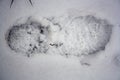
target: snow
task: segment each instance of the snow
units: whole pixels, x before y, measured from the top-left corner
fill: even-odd
[[[49,27],[45,26],[44,28],[43,25],[40,23],[38,23],[34,21],[30,21],[32,20],[28,18],[26,22],[24,24],[18,23],[20,24],[13,25],[11,29],[7,31],[6,38],[7,43],[11,49],[12,51],[13,49],[16,53],[20,53],[24,54],[23,53],[28,56],[30,56],[30,54],[41,53],[46,53],[46,52],[48,49],[48,42],[46,37],[49,36],[48,31]]]
[[[46,18],[48,19],[46,19],[44,18],[40,20],[38,17],[38,21],[33,17],[28,17],[27,21],[24,22],[26,23],[19,23],[24,21],[21,19],[17,20],[17,23],[13,24],[12,28],[11,29],[7,31],[6,39],[9,46],[9,47],[17,53],[23,53],[29,56],[36,53],[54,54],[58,53],[59,54],[66,55],[79,56],[88,54],[92,54],[96,53],[101,50],[103,50],[108,42],[109,42],[112,31],[112,29],[113,25],[108,22],[108,21],[104,19],[100,19],[92,15],[86,15],[82,16],[82,15],[74,17],[70,15],[67,15],[70,17],[65,16],[61,17],[64,19],[62,21],[60,20],[61,16],[60,19],[58,16],[57,20],[53,18],[53,19]],[[53,47],[55,52],[51,51],[53,49]],[[64,23],[65,22],[67,23]]]
[[[120,14],[119,7],[120,0],[111,0],[107,1],[103,0],[92,0],[94,1],[86,0],[82,1],[82,0],[52,0],[51,1],[47,0],[34,0],[33,3],[33,7],[30,6],[30,3],[26,0],[15,0],[15,1],[10,9],[9,7],[10,1],[8,0],[1,0],[0,3],[0,55],[0,80],[119,80],[120,78],[120,59],[119,61],[120,55],[120,45],[119,47],[120,42],[120,38],[119,33],[120,35],[120,30],[119,21],[120,19],[119,12]],[[45,17],[46,18],[50,17],[49,20],[50,20],[54,17],[52,16],[59,17],[58,20],[53,21],[52,23],[56,24],[56,22],[59,23],[59,20],[61,20],[68,19],[68,15],[66,18],[63,18],[64,14],[66,16],[65,12],[66,13],[67,13],[74,16],[81,15],[92,15],[100,17],[100,19],[104,19],[108,21],[109,23],[113,25],[112,33],[109,41],[105,47],[105,49],[100,51],[95,54],[88,55],[80,57],[72,56],[63,56],[59,55],[57,50],[55,49],[57,48],[51,48],[52,50],[48,53],[54,52],[57,54],[35,54],[34,56],[30,57],[29,58],[21,55],[19,55],[13,51],[9,48],[5,39],[5,35],[8,29],[9,30],[15,23],[19,22],[18,18],[19,19],[24,23],[25,20],[21,20],[25,17],[34,16],[38,19],[41,17]],[[55,26],[50,29],[53,30],[52,36],[53,34],[55,35],[51,37],[51,41],[54,42],[59,43],[58,46],[63,45],[59,42],[62,41],[64,36],[60,35],[60,37],[58,31],[62,29],[61,28],[58,24]],[[59,41],[54,37],[56,37],[59,36]],[[41,20],[46,23],[44,23],[44,25],[48,25],[45,21]],[[66,25],[66,22],[61,23]],[[75,22],[72,24],[74,25],[77,23]],[[64,31],[63,31],[59,33],[64,33]],[[60,18],[61,14],[63,16]],[[69,16],[70,18],[71,20],[71,16]],[[17,22],[15,21],[18,20]],[[55,44],[50,44],[53,45]]]

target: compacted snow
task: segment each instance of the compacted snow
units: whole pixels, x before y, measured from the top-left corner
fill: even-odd
[[[48,43],[47,43],[48,41],[46,37],[49,36],[48,29],[47,25],[46,27],[41,26],[43,25],[42,24],[32,21],[30,21],[29,19],[23,24],[19,24],[13,25],[13,26],[8,32],[6,35],[6,39],[7,43],[11,49],[12,50],[13,50],[17,53],[23,53],[27,55],[28,56],[30,56],[30,54],[41,53],[46,53],[46,52],[48,49]]]
[[[1,0],[0,3],[0,80],[120,80],[120,45],[119,47],[120,41],[120,24],[119,26],[120,14],[119,8],[120,0],[111,0],[107,1],[101,0],[92,0],[94,1],[86,0],[50,0],[33,0],[33,5],[32,7],[28,0],[14,0],[14,1],[10,9],[10,0]]]
[[[101,50],[105,50],[104,49],[106,45],[109,41],[112,31],[112,29],[113,25],[108,22],[108,21],[104,19],[100,19],[92,15],[87,15],[81,16],[83,15],[73,17],[69,15],[69,17],[64,19],[64,17],[62,17],[63,19],[61,22],[58,17],[57,21],[58,19],[58,23],[55,19],[49,19],[48,17],[45,22],[44,20],[46,19],[41,19],[41,21],[35,21],[30,17],[28,17],[27,21],[24,23],[18,23],[12,26],[12,28],[7,32],[6,39],[9,46],[9,47],[17,53],[23,53],[30,57],[31,54],[40,53],[44,53],[48,54],[52,53],[57,54],[55,53],[66,55],[73,55],[77,56],[89,54],[93,54]],[[48,52],[52,50],[53,47],[54,49],[55,52]],[[47,21],[48,18],[49,21]],[[69,18],[70,17],[72,18]],[[65,22],[67,23],[64,23]]]

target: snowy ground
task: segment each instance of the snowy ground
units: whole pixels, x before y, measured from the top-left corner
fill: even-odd
[[[15,1],[10,9],[10,0],[0,0],[0,80],[120,80],[120,45],[119,47],[120,41],[120,35],[119,37],[120,31],[120,27],[119,23],[120,19],[120,13],[119,9],[120,5],[119,6],[120,2],[119,0],[111,0],[107,1],[103,0],[92,0],[94,1],[86,0],[50,0],[33,0],[33,7],[30,5],[29,0],[15,0]],[[30,57],[29,58],[22,55],[19,55],[13,51],[9,48],[5,39],[6,31],[12,27],[12,25],[16,23],[16,20],[31,16],[36,16],[39,20],[39,17],[55,17],[66,16],[66,13],[72,16],[89,14],[92,15],[102,17],[100,18],[105,19],[113,25],[111,37],[104,50],[97,52],[97,54],[88,55],[82,58],[83,57],[69,56],[63,56],[56,54],[35,54],[34,56]],[[52,30],[57,30],[54,28],[52,28]],[[77,23],[73,23],[74,26]],[[23,22],[24,24],[24,20],[22,20]],[[51,52],[50,50],[49,53]]]

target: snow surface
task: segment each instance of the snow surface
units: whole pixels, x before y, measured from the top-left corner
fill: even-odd
[[[92,15],[88,15],[82,16],[82,15],[74,17],[70,15],[67,15],[70,17],[65,16],[55,19],[53,18],[55,17],[48,19],[50,18],[45,19],[45,18],[37,20],[34,20],[34,17],[28,17],[27,21],[24,22],[24,23],[19,23],[22,21],[23,22],[23,20],[24,19],[17,20],[17,24],[13,24],[12,28],[11,28],[8,30],[6,35],[5,35],[7,43],[11,50],[15,51],[16,53],[20,53],[24,54],[28,56],[33,55],[36,53],[53,54],[60,54],[68,56],[77,56],[94,54],[101,50],[104,50],[107,43],[109,42],[112,31],[112,29],[113,25],[109,23],[108,22],[107,20],[98,18]],[[61,22],[61,18],[63,19]]]
[[[57,0],[34,0],[33,3],[34,7],[30,6],[30,3],[26,0],[17,0],[13,3],[12,8],[9,8],[10,0],[1,0],[0,3],[0,55],[0,80],[120,80],[120,45],[119,47],[120,41],[120,35],[119,37],[120,32],[120,28],[119,24],[120,18],[120,13],[119,9],[120,5],[119,6],[120,2],[119,0],[92,0],[94,1],[86,0]],[[48,17],[59,16],[63,15],[67,15],[63,13],[69,13],[69,14],[74,16],[79,15],[89,14],[90,15],[98,16],[103,19],[105,19],[113,25],[112,34],[109,42],[106,46],[104,50],[97,52],[97,54],[87,55],[88,56],[82,58],[81,56],[80,58],[73,56],[67,57],[59,55],[52,54],[46,55],[48,54],[37,54],[34,56],[29,58],[21,55],[18,55],[8,47],[5,37],[6,31],[11,28],[11,27],[18,19],[31,16],[37,16],[37,18],[41,17]],[[57,28],[53,28],[51,29],[55,31],[60,30]],[[56,34],[56,36],[60,36],[57,33]],[[23,22],[24,24],[24,20],[22,20]]]

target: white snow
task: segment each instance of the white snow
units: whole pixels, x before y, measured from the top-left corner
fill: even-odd
[[[92,0],[94,1],[88,0],[37,0],[33,0],[33,8],[30,4],[28,0],[17,0],[13,3],[12,8],[9,8],[10,0],[1,0],[0,3],[0,80],[120,80],[120,62],[119,58],[120,54],[120,45],[119,47],[120,41],[120,35],[119,37],[120,32],[120,28],[119,24],[120,18],[120,13],[119,9],[120,5],[119,6],[120,2],[119,0]],[[87,56],[82,58],[82,57],[69,56],[69,57],[56,54],[37,54],[30,58],[20,55],[17,54],[9,48],[5,40],[5,35],[7,30],[11,28],[11,27],[18,19],[31,16],[37,16],[37,18],[41,17],[41,16],[46,18],[56,16],[56,17],[60,16],[65,13],[69,13],[71,15],[75,16],[79,14],[79,15],[88,14],[100,17],[101,19],[105,19],[109,21],[113,26],[112,33],[109,43],[106,45],[105,50],[100,51],[96,54],[91,55],[87,55]],[[59,36],[57,32],[55,31],[59,31],[60,27],[56,29],[52,27],[52,30],[54,30],[54,36]],[[53,50],[52,50],[48,52],[53,52],[58,53],[53,47]],[[60,46],[60,42],[55,39],[54,42],[59,43]],[[60,21],[64,20],[62,17]],[[65,22],[61,24],[66,24],[66,22]],[[54,37],[50,38],[54,40]],[[61,36],[59,37],[64,37],[65,36]],[[60,38],[62,41],[63,39]],[[24,24],[24,19],[23,22]],[[44,24],[47,25],[49,24]]]

